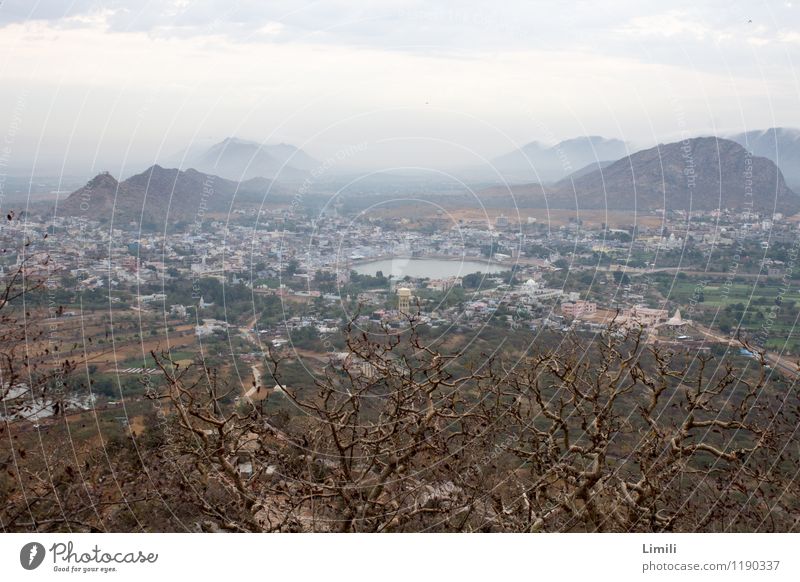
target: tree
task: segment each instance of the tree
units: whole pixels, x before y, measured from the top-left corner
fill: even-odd
[[[630,283],[630,277],[625,273],[621,271],[614,271],[613,276],[615,283],[619,285],[626,285]]]
[[[50,448],[31,446],[18,438],[21,430],[30,428],[47,415],[57,418],[67,409],[71,376],[76,367],[76,362],[60,356],[60,344],[56,338],[47,333],[42,321],[46,317],[59,317],[64,309],[51,304],[47,310],[28,311],[25,305],[48,304],[41,296],[46,294],[48,275],[53,268],[48,253],[41,248],[45,244],[45,235],[40,239],[25,238],[14,247],[1,249],[3,254],[16,254],[20,261],[0,282],[0,470],[0,527],[5,531],[36,529],[45,530],[52,523],[64,523],[75,517],[64,513],[65,507],[71,507],[74,489],[69,484],[74,475],[67,475],[61,447]],[[15,218],[13,212],[7,216],[8,226],[12,225]]]
[[[286,265],[284,269],[284,276],[290,277],[296,274],[300,266],[299,262],[295,259],[291,259]]]
[[[485,278],[485,275],[481,273],[471,273],[466,275],[462,279],[462,284],[464,288],[468,288],[473,289],[479,288],[481,284]]]
[[[50,262],[49,254],[38,248],[42,242],[26,239],[15,249],[2,248],[2,254],[16,254],[19,262],[0,282],[0,402],[7,423],[9,418],[25,418],[37,412],[36,408],[53,399],[53,387],[62,388],[63,380],[74,367],[70,361],[62,361],[52,352],[58,350],[58,346],[52,342],[31,312],[25,312],[23,300],[27,300],[34,305],[41,302],[40,297],[45,294]],[[47,315],[58,318],[64,310],[59,307],[51,306]],[[8,224],[13,224],[14,213],[7,215]],[[54,357],[56,366],[52,366]]]
[[[790,446],[797,421],[797,388],[781,394],[769,388],[766,361],[761,354],[756,370],[744,371],[714,363],[713,357],[677,354],[645,341],[643,334],[613,325],[590,345],[573,335],[559,347],[542,346],[517,361],[489,357],[468,366],[456,366],[459,355],[443,353],[424,343],[412,317],[409,330],[397,335],[387,328],[378,336],[347,327],[347,356],[323,369],[315,380],[316,391],[294,389],[282,381],[283,358],[272,354],[270,375],[281,389],[269,395],[269,402],[285,402],[303,413],[277,428],[268,411],[264,416],[252,405],[227,410],[220,404],[230,388],[176,371],[163,357],[158,359],[167,378],[166,398],[174,408],[179,434],[169,444],[180,501],[194,505],[204,516],[205,529],[239,531],[730,531],[787,531],[792,528],[799,498],[792,479],[798,465],[797,446]]]

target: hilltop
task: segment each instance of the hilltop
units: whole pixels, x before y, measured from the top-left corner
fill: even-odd
[[[767,158],[752,156],[740,145],[730,140],[708,137],[701,137],[657,146],[637,152],[606,167],[572,179],[563,180],[556,185],[561,198],[577,199],[581,207],[623,209],[712,210],[718,208],[746,209],[751,201],[754,209],[764,212],[796,212],[800,207],[800,199],[788,188],[780,171],[774,163]]]
[[[663,144],[637,152],[607,165],[582,170],[549,186],[534,184],[515,186],[511,190],[519,206],[538,207],[651,211],[660,209],[689,211],[710,210],[718,208],[751,209],[767,213],[780,212],[791,214],[800,210],[800,199],[787,185],[779,168],[769,159],[752,155],[743,147],[732,140],[710,137],[699,137],[679,142]],[[502,198],[512,199],[507,188],[490,188],[481,193],[486,200]]]
[[[95,220],[109,220],[113,218],[115,222],[139,221],[161,226],[183,220],[195,220],[200,209],[204,211],[227,211],[235,198],[251,200],[262,195],[273,185],[269,180],[255,179],[241,183],[191,169],[186,170],[168,169],[155,165],[144,171],[120,182],[108,173],[101,173],[90,180],[86,185],[72,193],[64,202],[59,204],[58,214],[69,216],[80,216]]]

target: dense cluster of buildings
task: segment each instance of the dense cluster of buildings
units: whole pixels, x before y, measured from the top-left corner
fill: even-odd
[[[710,250],[748,243],[761,245],[796,240],[797,226],[779,214],[765,216],[725,211],[692,213],[691,220],[676,212],[656,227],[637,225],[613,229],[586,226],[578,219],[556,227],[532,217],[516,220],[502,215],[492,222],[463,220],[450,225],[437,216],[424,228],[398,217],[359,221],[340,215],[336,209],[311,219],[295,209],[236,210],[232,220],[206,220],[201,224],[166,232],[142,232],[135,223],[112,226],[85,218],[28,215],[24,221],[9,221],[1,235],[7,248],[24,239],[33,241],[24,253],[46,252],[51,258],[46,269],[50,286],[86,291],[99,290],[112,302],[132,309],[162,311],[175,318],[187,318],[198,309],[197,335],[206,336],[226,329],[227,323],[202,315],[212,304],[198,292],[175,300],[171,283],[213,278],[229,285],[243,285],[258,293],[317,300],[332,306],[343,300],[341,290],[351,283],[351,273],[360,263],[392,257],[429,258],[440,260],[491,260],[494,266],[515,271],[510,280],[488,274],[478,289],[464,287],[465,272],[453,277],[393,278],[382,288],[361,288],[346,297],[368,306],[377,320],[393,320],[417,308],[415,288],[446,295],[459,288],[466,291],[465,300],[454,306],[425,305],[425,317],[435,320],[479,323],[503,308],[517,313],[550,305],[550,312],[568,321],[596,319],[602,310],[586,293],[547,285],[547,275],[565,267],[591,270],[591,259],[602,257],[627,273],[631,257],[692,249],[707,254]],[[648,306],[645,296],[626,291],[606,307],[623,311],[623,316],[647,326],[663,325],[671,319],[664,309]],[[330,313],[304,314],[303,324],[330,331],[332,325]],[[24,260],[23,253],[10,254],[0,260],[0,274],[19,266]],[[780,260],[766,266],[780,275]],[[647,262],[639,270],[653,268]]]

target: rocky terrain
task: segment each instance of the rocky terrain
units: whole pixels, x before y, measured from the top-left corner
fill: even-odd
[[[166,224],[196,219],[199,212],[228,211],[233,201],[256,201],[264,197],[274,184],[268,179],[255,179],[239,183],[192,169],[183,171],[154,165],[143,172],[120,182],[108,173],[99,174],[59,204],[57,212],[61,215],[83,217],[96,220],[132,221],[162,227]]]
[[[637,152],[606,166],[589,171],[583,170],[549,186],[530,184],[505,188],[490,188],[481,193],[484,201],[504,199],[521,207],[537,207],[649,211],[661,209],[691,211],[705,211],[719,208],[750,209],[766,213],[779,212],[792,214],[800,210],[800,198],[788,187],[780,170],[770,159],[752,155],[740,145],[730,140],[710,137],[700,137],[658,146]]]

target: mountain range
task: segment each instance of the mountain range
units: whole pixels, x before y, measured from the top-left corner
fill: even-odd
[[[611,161],[601,159],[628,148],[622,141],[591,137],[568,140],[550,148],[529,144],[526,154],[551,164],[549,174],[537,168],[536,175],[558,176],[552,156],[556,156],[561,171],[579,168],[551,183],[531,181],[511,186],[512,200],[506,187],[487,188],[479,192],[482,204],[493,205],[515,204],[530,207],[637,210],[710,210],[718,208],[749,208],[766,213],[779,212],[790,214],[800,211],[800,197],[791,190],[772,156],[791,172],[797,172],[799,131],[780,129],[738,135],[735,140],[712,137],[699,137],[648,148]],[[315,167],[315,160],[294,146],[282,145],[269,147],[230,138],[196,154],[200,169],[177,170],[155,165],[140,173],[120,182],[108,173],[99,174],[59,204],[59,214],[160,225],[196,219],[201,206],[205,211],[229,211],[235,201],[261,201],[268,191],[272,201],[288,200],[292,196],[291,180],[284,176],[301,176]],[[509,169],[518,157],[504,155],[501,159]],[[277,168],[278,179],[258,175]],[[201,170],[209,166],[226,171],[221,175]],[[252,177],[239,181],[226,177],[236,174]],[[456,203],[460,197],[456,195],[449,202]],[[745,142],[751,153],[739,142]],[[590,157],[589,164],[581,166]]]
[[[718,208],[746,208],[751,200],[754,209],[763,212],[796,212],[800,207],[800,198],[788,188],[780,171],[772,161],[764,157],[750,156],[742,146],[733,141],[710,137],[702,137],[658,146],[637,152],[606,167],[576,178],[568,178],[558,183],[557,188],[569,198],[578,200],[586,208],[645,209],[664,208],[668,210],[712,210]]]
[[[202,146],[195,146],[171,158],[170,163],[185,168],[191,168],[228,179],[239,181],[259,177],[289,181],[303,180],[314,168],[319,167],[321,163],[293,145],[283,143],[272,145],[259,143],[234,137],[230,137],[208,147]]]
[[[263,178],[254,178],[241,183],[191,169],[185,170],[167,169],[155,164],[143,172],[120,182],[108,173],[101,173],[90,180],[86,185],[72,193],[64,201],[59,203],[58,213],[67,216],[77,216],[95,220],[108,220],[113,218],[116,223],[134,221],[160,227],[180,221],[202,219],[206,212],[228,211],[234,200],[247,201],[259,201],[269,192],[274,195],[280,195],[286,192],[270,180]]]
[[[594,169],[604,163],[612,162],[629,154],[628,145],[621,140],[605,138],[600,136],[584,136],[562,141],[549,147],[538,142],[532,142],[516,150],[491,160],[492,169],[501,175],[503,179],[509,182],[521,181],[547,183],[559,180],[574,172],[587,167]]]
[[[584,169],[551,185],[529,184],[512,187],[515,203],[520,206],[562,208],[630,210],[645,211],[660,209],[694,211],[722,208],[743,209],[749,208],[766,213],[780,212],[791,214],[800,211],[800,198],[786,184],[781,172],[771,159],[750,154],[739,144],[731,140],[711,137],[701,137],[657,146],[636,152],[612,163],[589,171]],[[509,198],[507,188],[495,187],[482,191],[482,198]]]
[[[772,128],[768,129],[752,131],[733,135],[730,139],[737,142],[755,155],[767,158],[776,163],[781,170],[786,180],[791,187],[800,191],[800,130],[791,128]]]
[[[530,183],[553,184],[571,175],[575,177],[606,167],[636,151],[630,143],[618,139],[595,136],[574,137],[549,146],[535,140],[518,149],[492,159],[489,166],[481,168],[471,167],[459,172],[469,181],[496,181],[500,179],[509,183]],[[161,163],[170,167],[189,168],[235,181],[242,181],[257,177],[274,179],[280,182],[295,182],[305,179],[314,168],[320,167],[322,163],[292,144],[266,144],[234,137],[229,137],[217,143],[199,143]],[[789,128],[773,128],[725,136],[725,138],[740,144],[755,155],[772,160],[781,170],[789,186],[800,190],[800,130]]]

